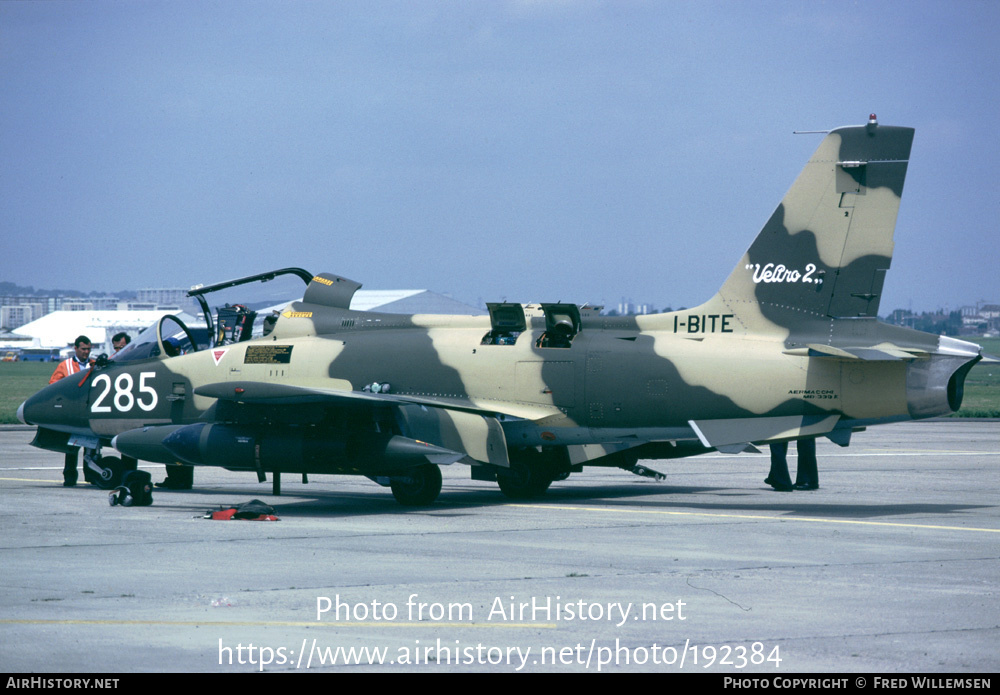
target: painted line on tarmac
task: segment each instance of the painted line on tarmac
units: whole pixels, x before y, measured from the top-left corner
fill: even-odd
[[[822,454],[821,458],[831,458],[884,457],[916,457],[939,456],[984,456],[989,455],[989,452],[983,451],[979,452],[961,451],[936,450],[934,451],[904,451],[880,452],[864,451],[852,453],[826,453]]]
[[[829,458],[890,457],[897,457],[901,458],[910,457],[945,456],[986,456],[991,454],[985,451],[976,452],[964,451],[953,451],[942,450],[938,451],[897,451],[889,452],[861,451],[849,453],[821,453],[818,458],[825,459]],[[717,459],[734,459],[734,454],[703,454],[697,456],[698,460]],[[768,454],[764,452],[756,454],[751,453],[741,454],[745,459],[751,456],[759,458],[768,458]],[[787,453],[789,459],[797,458],[797,454],[791,450]],[[656,459],[647,459],[653,461],[659,461]]]
[[[1000,529],[904,523],[896,522],[884,522],[808,517],[737,514],[651,510],[553,505],[508,504],[504,506],[549,510],[596,512],[619,514],[639,514],[685,516],[717,518],[729,518],[746,520],[843,524],[935,530],[962,531],[971,531],[993,533],[1000,533]]]
[[[886,452],[864,451],[841,453],[830,452],[821,454],[820,458],[895,457],[961,456],[988,456],[991,452],[981,451],[955,451],[941,450],[929,451],[924,450],[920,451],[900,451]],[[4,467],[0,469],[6,472],[15,471],[63,471],[63,465],[56,466],[11,467]],[[698,456],[698,460],[718,459],[723,460],[733,460],[735,455],[727,454],[703,454]],[[165,468],[165,464],[154,464],[139,464],[140,469],[156,470]],[[757,457],[765,458],[769,455],[763,452],[757,454],[743,454],[743,458]],[[789,451],[788,458],[793,459],[798,456],[794,451]],[[644,460],[659,461],[656,459],[640,459]]]
[[[1,470],[8,471],[31,471],[35,470],[54,471],[62,471],[64,466],[45,466],[23,467],[12,467],[5,467]],[[137,467],[141,469],[154,469],[165,468],[165,464],[142,464]]]
[[[0,477],[0,481],[30,482],[39,483],[43,483],[62,486],[61,482],[53,480],[49,480],[38,478],[26,479],[18,478],[14,478]]]
[[[365,622],[316,622],[294,621],[204,621],[132,620],[78,620],[72,619],[50,620],[20,619],[0,619],[0,625],[82,625],[105,626],[170,626],[187,627],[191,626],[210,627],[330,627],[425,628],[430,627],[462,628],[547,629],[556,629],[557,625],[553,623],[489,623],[437,622],[430,621],[418,622],[371,621]]]

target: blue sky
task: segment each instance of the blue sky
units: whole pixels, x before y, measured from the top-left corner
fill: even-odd
[[[615,304],[624,297],[675,308],[699,303],[717,291],[820,140],[791,132],[862,123],[874,111],[883,123],[917,128],[881,313],[897,308],[931,309],[1000,299],[1000,236],[997,229],[1000,2],[972,0],[952,2],[667,2],[523,0],[470,2],[62,1],[0,3],[0,279],[24,285],[106,290],[207,283],[290,265],[337,273],[363,283],[366,289],[427,288],[467,301],[567,301]]]

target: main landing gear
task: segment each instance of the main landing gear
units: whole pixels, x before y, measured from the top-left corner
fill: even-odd
[[[393,495],[398,502],[405,506],[423,506],[432,503],[438,496],[442,488],[442,475],[438,466],[431,464],[425,464],[407,470],[404,474],[391,477],[390,486]]]
[[[540,452],[533,448],[509,451],[510,468],[503,470],[497,470],[496,479],[502,493],[509,498],[519,500],[540,498],[545,493],[553,481],[565,479],[569,474],[568,466],[561,463],[554,451],[544,451]]]

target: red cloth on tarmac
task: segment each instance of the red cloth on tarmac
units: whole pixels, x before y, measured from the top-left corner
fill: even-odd
[[[262,521],[279,521],[278,517],[268,514],[259,515],[255,517],[250,517],[236,516],[238,510],[234,508],[212,512],[210,518],[213,520],[239,520]]]

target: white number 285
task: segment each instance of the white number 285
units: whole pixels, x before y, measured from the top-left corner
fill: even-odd
[[[120,374],[114,381],[113,387],[111,377],[107,374],[99,374],[92,383],[92,388],[103,388],[91,406],[91,413],[107,413],[112,411],[111,404],[104,404],[105,400],[110,396],[113,388],[115,394],[110,398],[115,410],[122,412],[129,412],[136,404],[141,409],[148,412],[154,409],[158,401],[156,390],[146,382],[155,378],[155,372],[140,372],[137,395],[133,395],[134,382],[131,374],[125,373]],[[143,400],[144,395],[148,396],[147,400]]]

